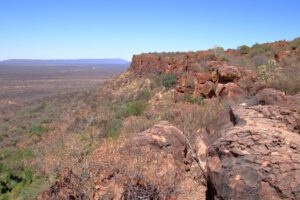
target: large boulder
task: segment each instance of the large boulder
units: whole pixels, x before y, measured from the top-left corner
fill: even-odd
[[[211,98],[211,97],[215,96],[215,92],[216,86],[213,82],[209,81],[208,81],[203,84],[198,84],[196,87],[196,92],[197,96],[203,96],[207,98]]]
[[[300,153],[299,114],[286,108],[274,106],[263,106],[259,105],[250,107],[239,105],[231,109],[231,126],[219,126],[220,136],[209,146],[207,154],[207,167],[209,182],[209,191],[212,199],[218,199],[292,199],[300,199]]]
[[[300,103],[300,93],[299,93],[295,95],[288,95],[281,91],[273,88],[265,88],[260,90],[256,93],[256,97],[258,101],[260,104],[271,105],[275,105],[289,108],[293,110],[300,110],[299,101]]]
[[[225,87],[222,89],[219,89],[222,91],[218,92],[218,96],[223,97],[230,98],[228,99],[234,100],[238,100],[238,98],[245,95],[246,93],[246,91],[239,87],[236,83],[230,82],[231,83],[227,83],[223,85]],[[222,88],[222,84],[221,87]]]
[[[203,84],[208,81],[212,80],[211,74],[206,72],[202,72],[200,73],[196,73],[196,77],[197,81],[199,84]]]
[[[236,80],[241,78],[242,74],[245,71],[242,68],[234,66],[227,66],[225,65],[219,68],[218,67],[219,82],[232,82]]]
[[[203,180],[201,171],[191,157],[186,138],[180,130],[166,122],[162,122],[158,124],[127,141],[117,149],[115,155],[107,155],[100,149],[95,151],[92,166],[97,166],[90,170],[95,183],[95,192],[93,196],[94,199],[141,199],[178,199],[205,199],[205,195],[206,187],[201,184]],[[196,138],[198,148],[197,155],[204,155],[206,151],[206,147],[201,138]],[[107,156],[114,157],[113,161],[107,161]]]
[[[287,97],[284,92],[278,90],[273,88],[266,88],[259,90],[256,95],[256,97],[259,103],[265,105],[278,105],[282,106],[286,104],[287,102]]]

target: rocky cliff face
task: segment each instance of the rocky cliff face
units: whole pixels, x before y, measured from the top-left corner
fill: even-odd
[[[238,96],[245,95],[250,92],[252,86],[256,78],[256,74],[252,71],[236,66],[231,66],[213,53],[209,51],[202,51],[200,52],[165,54],[145,54],[134,56],[131,65],[130,70],[139,75],[143,75],[148,73],[157,74],[165,73],[168,74],[173,74],[177,77],[176,88],[176,99],[177,101],[184,97],[184,95],[190,95],[195,98],[202,97],[206,98],[219,97],[228,97],[235,100]]]

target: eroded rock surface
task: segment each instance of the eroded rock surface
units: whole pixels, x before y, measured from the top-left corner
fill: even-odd
[[[208,149],[207,165],[208,175],[210,183],[210,191],[214,199],[300,199],[300,157],[299,114],[286,108],[275,106],[262,105],[247,107],[239,105],[233,108],[232,111],[234,118],[233,120],[235,125],[223,130],[220,138],[215,141]]]
[[[248,93],[256,80],[256,76],[254,72],[238,66],[233,66],[222,60],[209,51],[200,51],[202,52],[177,53],[165,55],[155,54],[143,54],[135,56],[133,58],[130,70],[139,75],[143,75],[147,73],[152,73],[156,74],[165,73],[173,73],[177,78],[176,88],[177,96],[183,96],[179,94],[191,95],[195,98],[201,97],[208,98],[217,97],[228,98],[232,100],[237,100],[239,97]]]
[[[166,122],[161,122],[124,143],[117,151],[112,160],[108,161],[104,159],[108,155],[104,155],[102,149],[97,150],[94,154],[94,163],[90,166],[96,166],[90,171],[95,182],[95,186],[96,190],[93,196],[94,199],[140,199],[139,196],[143,199],[184,199],[188,200],[201,199],[205,199],[205,195],[206,187],[202,185],[203,179],[201,171],[191,157],[186,142],[186,138],[180,130]],[[200,144],[201,150],[197,153],[202,154],[206,149],[205,143]]]

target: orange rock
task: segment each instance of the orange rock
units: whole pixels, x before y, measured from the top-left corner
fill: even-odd
[[[222,93],[225,88],[225,85],[220,83],[218,85],[217,83],[216,91],[215,92],[217,97],[222,96]]]
[[[233,100],[237,100],[238,97],[244,95],[245,93],[245,91],[236,84],[234,83],[227,83],[226,85],[225,83],[225,88],[224,92],[227,96],[229,99]]]
[[[203,72],[201,73],[196,73],[196,77],[197,81],[199,84],[203,84],[207,81],[210,81],[212,78],[210,73],[207,73]]]
[[[199,88],[198,89],[200,94],[204,96],[209,98],[213,96],[215,96],[215,92],[216,86],[213,82],[209,81],[206,82],[206,83],[198,85]]]

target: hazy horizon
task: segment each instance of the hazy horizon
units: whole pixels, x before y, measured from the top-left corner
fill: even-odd
[[[85,61],[83,60],[90,61],[100,61],[117,60],[124,61],[131,62],[127,60],[122,58],[82,58],[66,59],[45,59],[41,58],[37,59],[27,58],[25,59],[14,58],[10,59],[0,60],[0,62],[15,61]]]
[[[211,48],[217,45],[226,48],[235,48],[243,44],[252,45],[256,43],[269,42],[280,40],[291,40],[300,36],[300,28],[298,24],[300,4],[296,0],[278,1],[265,0],[241,1],[236,0],[224,1],[219,0],[207,1],[198,1],[194,0],[184,1],[160,1],[156,0],[150,1],[120,1],[116,0],[108,1],[83,0],[75,1],[63,0],[65,1],[51,0],[39,1],[31,0],[23,1],[11,0],[1,2],[0,15],[0,60],[15,59],[73,59],[96,58],[120,58],[130,61],[134,54],[153,52],[195,51]]]

